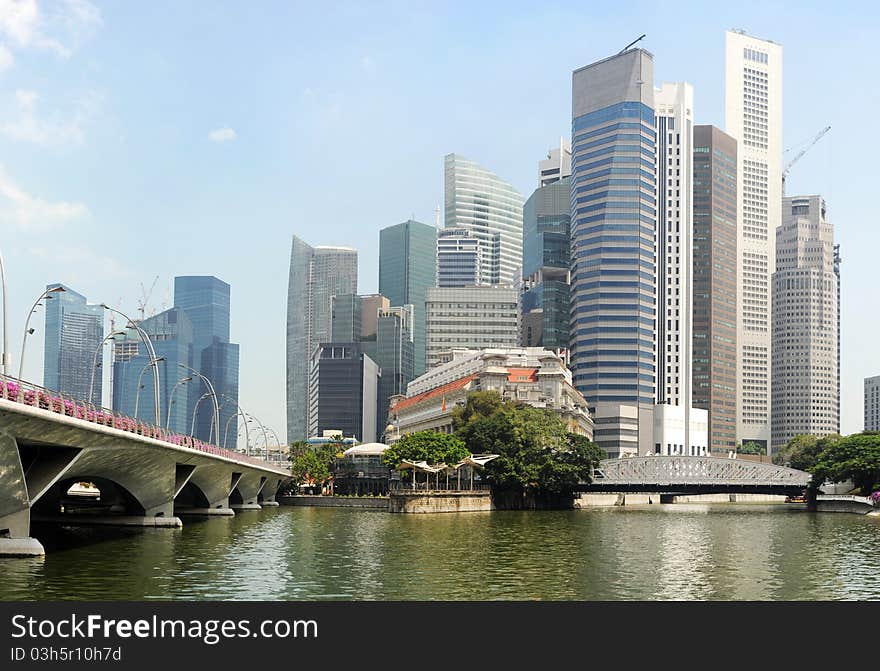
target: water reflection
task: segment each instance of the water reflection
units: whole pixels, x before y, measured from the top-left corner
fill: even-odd
[[[69,599],[296,600],[329,599],[401,600],[424,599],[707,600],[880,599],[880,519],[847,514],[810,514],[777,506],[677,504],[582,511],[399,515],[343,509],[283,508],[241,513],[235,517],[186,520],[184,530],[37,527],[33,531],[48,549],[46,558],[0,560],[0,599]]]

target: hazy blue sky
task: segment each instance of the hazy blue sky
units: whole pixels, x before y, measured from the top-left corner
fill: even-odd
[[[284,435],[285,313],[290,237],[295,233],[312,244],[346,244],[359,249],[360,293],[377,291],[378,230],[413,216],[430,223],[443,194],[442,157],[453,150],[487,166],[529,195],[535,186],[537,161],[570,130],[571,70],[614,53],[644,32],[643,46],[655,55],[655,82],[687,80],[695,86],[695,120],[723,126],[724,30],[738,27],[784,46],[784,145],[799,145],[829,123],[834,129],[791,171],[788,194],[822,193],[842,251],[842,430],[862,430],[862,377],[880,373],[879,213],[868,197],[878,191],[877,139],[860,131],[880,107],[875,76],[879,16],[871,3],[681,2],[673,7],[655,2],[207,2],[0,1],[0,244],[7,260],[10,295],[10,346],[16,366],[26,310],[47,282],[63,281],[96,302],[104,301],[136,314],[141,281],[148,287],[159,276],[150,304],[155,311],[170,306],[172,277],[182,274],[214,274],[232,285],[232,340],[241,344],[241,405]],[[41,381],[43,322],[41,311],[27,352],[25,377]]]

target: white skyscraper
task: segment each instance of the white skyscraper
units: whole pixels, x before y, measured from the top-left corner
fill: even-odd
[[[552,183],[557,182],[566,177],[571,175],[571,142],[560,136],[560,143],[558,148],[549,149],[546,159],[539,161],[539,173],[538,186],[542,187]]]
[[[772,276],[772,451],[776,452],[798,434],[822,436],[840,432],[838,340],[839,328],[838,290],[839,280],[832,224],[827,222],[825,201],[818,195],[783,198],[783,224],[776,232],[776,269]]]
[[[703,455],[708,453],[707,411],[692,409],[693,202],[693,87],[686,83],[665,83],[655,91],[656,163],[656,205],[657,217],[656,244],[657,291],[655,352],[656,360],[656,407],[654,418],[654,434],[655,451],[665,454]]]
[[[782,178],[781,169],[782,143],[782,47],[774,42],[750,36],[740,31],[727,31],[726,36],[725,100],[725,131],[738,142],[737,180],[739,187],[737,213],[738,217],[737,344],[739,365],[737,374],[738,388],[737,439],[743,443],[754,441],[766,446],[770,443],[771,397],[770,383],[771,365],[771,309],[770,276],[775,267],[775,232],[781,221]]]
[[[480,242],[481,260],[479,285],[508,284],[512,286],[518,279],[522,262],[522,213],[524,201],[522,196],[513,186],[485,168],[456,154],[449,154],[444,159],[445,228],[467,229]]]

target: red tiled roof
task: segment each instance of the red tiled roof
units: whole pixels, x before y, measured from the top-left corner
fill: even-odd
[[[537,382],[538,378],[537,377],[538,368],[508,368],[508,381],[513,382]]]
[[[450,393],[464,388],[471,382],[477,378],[477,374],[472,374],[436,388],[415,396],[406,398],[400,401],[392,407],[392,411],[399,411],[413,406],[425,400],[440,397]]]

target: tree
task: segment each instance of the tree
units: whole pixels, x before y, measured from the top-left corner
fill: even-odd
[[[593,467],[605,456],[603,451],[586,438],[568,433],[565,424],[553,411],[505,400],[496,392],[481,391],[470,394],[464,406],[456,409],[453,414],[453,427],[471,453],[496,453],[499,457],[487,463],[483,477],[491,484],[496,504],[502,507],[536,507],[541,504],[556,507],[570,504],[577,484],[590,481]]]
[[[860,489],[863,495],[869,495],[880,482],[880,433],[865,432],[844,437],[827,437],[831,440],[824,439],[823,448],[815,465],[809,470],[813,475],[813,484],[817,487],[826,481],[837,482],[852,480],[855,486]]]
[[[774,455],[773,462],[778,465],[782,465],[799,470],[808,471],[815,466],[822,451],[841,438],[836,433],[819,439],[815,435],[803,434],[794,437]]]
[[[382,463],[391,468],[396,468],[403,460],[412,461],[424,461],[431,465],[443,463],[450,465],[457,463],[468,456],[468,451],[462,441],[457,436],[431,431],[421,431],[403,436],[400,440],[386,450],[382,456]]]
[[[330,478],[330,469],[325,458],[316,451],[307,451],[298,455],[292,460],[291,471],[294,480],[297,484],[318,485],[320,486]]]
[[[753,441],[749,441],[744,444],[739,448],[738,452],[742,454],[753,455],[766,455],[766,448],[760,444]]]

